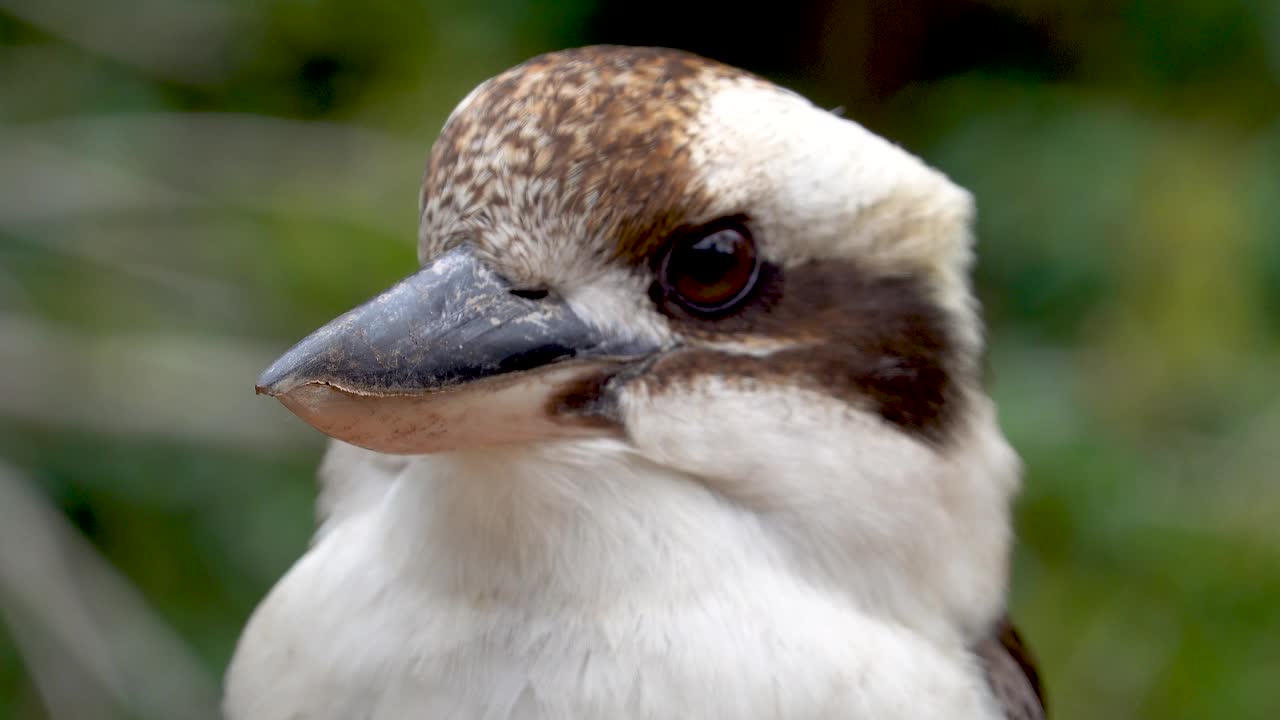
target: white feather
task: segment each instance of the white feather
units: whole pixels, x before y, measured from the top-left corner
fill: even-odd
[[[996,718],[978,669],[959,644],[939,644],[858,604],[857,597],[798,569],[789,540],[760,513],[728,500],[687,475],[656,465],[616,441],[583,442],[418,458],[400,475],[382,501],[336,521],[256,612],[228,679],[227,715],[234,720],[445,717],[490,718]]]

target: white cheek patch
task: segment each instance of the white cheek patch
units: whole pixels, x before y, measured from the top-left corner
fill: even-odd
[[[725,339],[700,342],[699,345],[725,354],[762,358],[768,357],[780,352],[805,348],[817,345],[819,341],[810,341],[785,338],[775,338],[757,335],[746,335],[742,336],[729,336]]]
[[[598,274],[588,282],[563,287],[564,298],[576,315],[589,325],[612,337],[624,340],[641,340],[655,347],[668,347],[676,342],[676,336],[665,317],[657,312],[647,294],[647,289],[642,278],[625,268],[614,268]]]
[[[629,439],[645,457],[694,476],[728,500],[754,510],[812,581],[847,594],[862,606],[890,616],[941,640],[954,641],[957,630],[978,632],[1002,606],[1010,546],[1009,501],[1017,486],[1018,462],[996,428],[987,404],[977,401],[963,428],[945,450],[934,449],[876,417],[818,393],[778,384],[705,375],[658,388],[639,382],[621,392],[620,404]]]

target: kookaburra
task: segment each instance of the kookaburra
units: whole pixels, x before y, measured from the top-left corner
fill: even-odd
[[[1004,614],[1011,548],[1011,500],[1019,485],[1020,463],[1000,432],[993,404],[982,388],[982,330],[971,284],[973,198],[903,149],[758,77],[681,51],[591,46],[537,57],[480,85],[451,113],[430,155],[420,197],[419,271],[298,343],[261,376],[258,388],[334,439],[322,468],[321,523],[312,546],[255,611],[228,673],[224,713],[232,720],[601,719],[1042,719],[1037,678]]]

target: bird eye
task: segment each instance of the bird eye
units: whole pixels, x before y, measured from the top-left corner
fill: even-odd
[[[704,314],[715,313],[729,309],[745,298],[753,287],[759,274],[759,262],[754,242],[745,227],[735,225],[717,227],[706,232],[694,234],[678,239],[668,251],[661,266],[660,279],[667,295],[691,311]]]

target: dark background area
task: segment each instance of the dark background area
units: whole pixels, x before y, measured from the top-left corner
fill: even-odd
[[[979,207],[977,283],[990,326],[991,383],[1007,433],[1028,464],[1012,608],[1043,665],[1055,718],[1280,718],[1280,375],[1280,4],[1263,0],[791,2],[753,10],[735,3],[478,0],[468,3],[392,0],[0,0],[0,619],[0,718],[191,717],[210,697],[252,607],[306,546],[321,438],[251,388],[260,368],[300,336],[413,268],[417,185],[428,147],[451,107],[481,80],[540,51],[603,42],[683,47],[753,71],[797,90],[911,149],[976,193]]]

